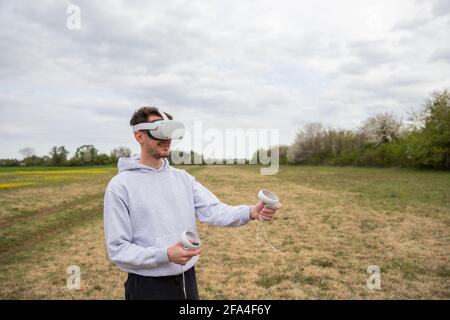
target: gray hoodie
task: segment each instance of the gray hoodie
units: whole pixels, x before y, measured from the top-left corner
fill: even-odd
[[[119,266],[120,270],[145,276],[159,276],[176,275],[191,268],[198,261],[198,256],[194,257],[181,269],[180,265],[169,262],[166,249],[181,240],[180,234],[186,229],[196,232],[196,220],[220,226],[236,227],[249,222],[250,205],[230,206],[219,201],[217,197],[198,182],[188,172],[170,166],[167,159],[163,159],[163,165],[158,169],[143,165],[138,162],[139,156],[128,158],[121,158],[118,163],[119,173],[109,183],[106,190],[104,200],[104,228],[108,255],[112,262]]]

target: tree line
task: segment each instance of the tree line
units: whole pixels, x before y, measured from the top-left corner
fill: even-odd
[[[447,89],[432,93],[425,101],[419,111],[412,113],[406,122],[399,119],[390,113],[380,113],[366,119],[359,127],[352,130],[346,129],[327,128],[319,123],[309,123],[299,130],[292,145],[279,147],[280,164],[297,164],[349,166],[408,167],[450,170],[450,93]],[[259,153],[254,153],[253,157],[257,162]],[[271,150],[260,150],[270,154]]]
[[[83,145],[78,147],[73,157],[68,158],[69,152],[65,146],[53,146],[48,155],[42,156],[37,156],[34,149],[30,147],[23,148],[19,152],[24,156],[23,160],[13,159],[0,159],[0,166],[73,166],[108,165],[116,164],[120,157],[131,157],[131,150],[126,147],[119,147],[112,150],[109,154],[101,153],[92,145]]]
[[[277,146],[279,154],[279,164],[331,165],[344,166],[411,167],[450,170],[450,91],[443,90],[432,93],[417,112],[412,113],[406,123],[390,113],[378,113],[365,120],[357,129],[347,129],[327,128],[319,123],[309,123],[299,130],[294,142],[290,145]],[[131,150],[126,147],[119,147],[112,150],[109,154],[101,153],[91,144],[78,147],[73,157],[68,158],[69,151],[63,146],[54,146],[48,155],[42,157],[35,155],[34,149],[29,147],[20,150],[24,160],[10,159],[0,159],[0,166],[37,166],[46,165],[63,166],[108,165],[117,163],[119,157],[131,157]],[[270,157],[272,150],[261,150],[255,152],[251,159],[246,159],[245,163],[255,164],[260,162],[261,154]],[[190,159],[199,158],[202,164],[205,160],[203,156],[192,151],[181,152],[181,157],[186,157]],[[225,159],[224,160],[218,163],[227,163]]]

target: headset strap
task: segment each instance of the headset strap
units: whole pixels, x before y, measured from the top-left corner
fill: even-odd
[[[155,130],[158,126],[158,124],[156,123],[151,123],[148,122],[144,123],[140,123],[136,125],[133,126],[133,131],[135,132],[141,130]]]
[[[146,122],[144,123],[140,123],[134,126],[133,127],[133,132],[135,132],[141,130],[154,130],[159,126],[153,122]],[[163,111],[159,111],[160,114],[163,119],[161,120],[157,120],[154,122],[161,121],[165,121],[170,120],[167,116]]]
[[[160,112],[159,112],[161,116],[163,119],[164,120],[169,120],[169,119],[166,114],[162,111],[160,109]]]

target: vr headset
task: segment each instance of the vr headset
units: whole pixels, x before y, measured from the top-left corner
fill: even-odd
[[[164,119],[160,119],[150,122],[140,123],[133,126],[133,132],[143,130],[147,131],[148,136],[152,139],[157,140],[178,140],[182,139],[185,133],[185,127],[183,123],[178,121],[170,120],[164,112],[160,111],[161,117]]]

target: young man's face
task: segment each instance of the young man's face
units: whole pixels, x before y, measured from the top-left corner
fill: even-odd
[[[149,137],[147,133],[141,132],[136,132],[135,135],[136,139],[140,144],[143,152],[150,154],[153,157],[157,159],[169,156],[171,140],[156,140]],[[147,118],[149,122],[162,119],[162,117],[158,115],[151,115]]]

